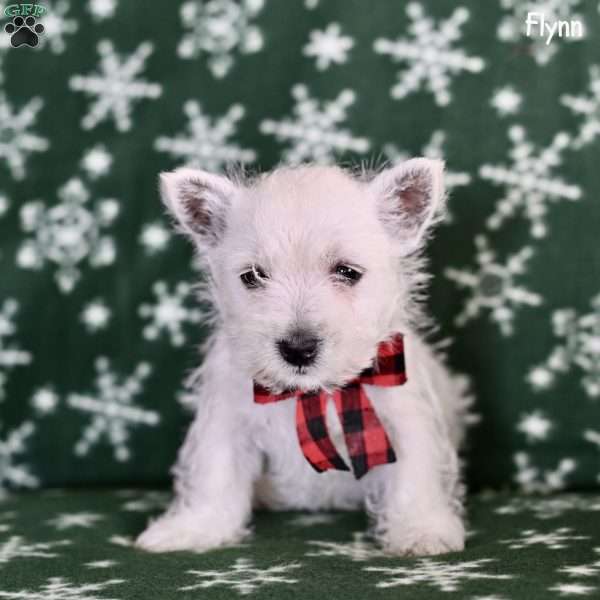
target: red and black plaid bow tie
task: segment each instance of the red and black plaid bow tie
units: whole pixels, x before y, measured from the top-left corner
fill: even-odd
[[[374,366],[364,370],[359,376],[332,394],[344,433],[346,445],[355,477],[359,480],[371,467],[396,461],[396,457],[388,437],[362,385],[366,384],[388,387],[402,385],[407,381],[404,356],[403,335],[397,334],[388,342],[380,343]],[[321,472],[328,469],[350,470],[332,444],[327,428],[325,415],[328,393],[321,391],[294,391],[275,395],[256,383],[254,387],[254,401],[262,405],[283,400],[293,397],[297,398],[296,411],[296,427],[299,441],[304,456],[316,471]]]

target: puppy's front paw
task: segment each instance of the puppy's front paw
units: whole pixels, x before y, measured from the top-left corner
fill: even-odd
[[[388,528],[381,540],[382,545],[385,551],[395,555],[408,556],[427,556],[436,555],[463,550],[465,537],[464,526],[460,518],[453,514],[446,515],[435,515],[425,520],[421,519],[417,522],[404,520]]]
[[[242,526],[236,529],[221,523],[216,519],[210,520],[199,517],[193,513],[185,514],[166,515],[151,523],[148,527],[136,540],[136,546],[143,550],[151,552],[161,552],[184,551],[203,552],[219,547],[238,543],[248,534],[248,530]]]

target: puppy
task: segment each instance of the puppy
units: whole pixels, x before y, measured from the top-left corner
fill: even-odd
[[[444,214],[443,162],[416,157],[375,174],[356,176],[337,167],[311,166],[283,167],[248,181],[185,168],[161,175],[161,193],[180,230],[190,237],[207,272],[209,293],[214,311],[214,330],[196,378],[197,412],[174,468],[175,498],[165,514],[150,524],[137,540],[138,547],[153,552],[184,550],[203,551],[238,542],[247,535],[253,505],[278,510],[351,510],[363,507],[372,518],[372,532],[385,551],[398,555],[434,555],[464,548],[463,495],[457,452],[462,436],[469,402],[462,379],[452,375],[420,333],[428,322],[420,306],[427,277],[420,253],[433,224]],[[381,373],[381,362],[392,371]]]

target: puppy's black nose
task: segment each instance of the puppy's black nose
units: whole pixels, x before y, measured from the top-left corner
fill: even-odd
[[[289,335],[288,337],[277,342],[278,349],[283,359],[288,363],[294,366],[299,367],[308,366],[314,362],[318,353],[319,339],[311,334],[303,331],[296,331]]]

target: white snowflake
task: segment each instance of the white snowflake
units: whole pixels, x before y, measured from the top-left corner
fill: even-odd
[[[444,131],[440,130],[436,130],[432,134],[429,140],[422,149],[420,154],[425,157],[445,160],[444,146],[446,141],[446,135]],[[455,171],[446,168],[444,172],[444,185],[452,201],[452,193],[456,188],[468,185],[471,181],[471,177],[468,173]],[[396,144],[384,144],[383,150],[388,159],[394,163],[406,160],[410,158],[410,154],[406,152],[399,150]],[[455,219],[448,209],[444,219],[444,223],[450,223]]]
[[[50,577],[47,582],[36,590],[32,589],[24,589],[16,592],[12,591],[0,591],[0,598],[5,598],[9,600],[114,600],[97,595],[98,592],[103,592],[107,587],[118,584],[125,583],[125,581],[120,579],[113,579],[102,582],[86,584],[76,584],[70,583],[67,579],[60,577]]]
[[[499,201],[493,214],[487,221],[488,228],[496,230],[519,209],[523,210],[525,217],[530,221],[532,237],[539,238],[546,236],[547,232],[545,221],[549,205],[563,200],[575,201],[581,198],[580,186],[568,184],[558,177],[553,175],[552,170],[562,164],[561,153],[568,147],[570,140],[569,134],[562,132],[556,134],[550,146],[540,151],[527,139],[525,129],[520,126],[514,126],[509,129],[508,134],[513,146],[509,153],[512,163],[508,165],[502,164],[498,165],[484,164],[479,168],[480,176],[484,179],[506,188],[506,195]]]
[[[364,571],[376,572],[388,576],[389,579],[377,583],[375,587],[384,588],[417,585],[429,585],[445,592],[453,592],[458,590],[462,582],[481,580],[506,580],[513,577],[509,574],[492,574],[481,571],[483,567],[495,560],[485,558],[471,561],[455,562],[448,562],[424,558],[408,566],[386,567],[366,567]]]
[[[600,449],[600,431],[590,430],[592,429],[585,429],[583,436],[585,440],[598,446],[599,451]],[[600,472],[597,477],[597,479],[600,483]]]
[[[203,52],[209,55],[207,64],[214,77],[223,78],[234,65],[233,51],[239,50],[243,54],[251,54],[259,51],[263,45],[263,37],[259,28],[250,22],[263,8],[264,0],[210,0],[206,1],[192,0],[183,3],[180,10],[181,21],[186,30],[177,49],[178,55],[185,59],[198,58]]]
[[[329,513],[309,513],[307,514],[302,514],[294,517],[288,521],[289,525],[301,527],[311,527],[317,525],[325,525],[333,523],[337,517],[335,514]]]
[[[536,545],[540,545],[553,550],[558,550],[568,548],[572,542],[590,539],[589,536],[573,535],[572,528],[566,527],[561,527],[552,531],[543,533],[533,529],[528,529],[521,532],[519,537],[511,539],[501,540],[500,543],[507,544],[510,549],[524,549]]]
[[[138,241],[144,248],[146,255],[153,255],[166,249],[171,238],[170,231],[159,221],[145,224],[142,228]]]
[[[153,43],[143,41],[131,55],[124,57],[117,54],[111,41],[105,39],[100,41],[97,47],[100,58],[99,70],[88,75],[75,75],[70,78],[69,85],[72,90],[83,92],[95,98],[88,112],[83,118],[81,124],[84,129],[92,129],[99,123],[112,117],[119,132],[128,131],[131,127],[132,104],[145,98],[157,99],[162,93],[162,85],[135,78],[144,70],[146,60],[153,51]]]
[[[11,536],[6,540],[0,542],[0,568],[6,564],[17,558],[55,558],[59,555],[52,550],[70,544],[68,540],[62,540],[44,543],[30,543],[20,536]]]
[[[364,532],[354,532],[352,542],[338,542],[308,541],[308,545],[317,546],[318,550],[307,552],[305,556],[322,557],[344,557],[356,562],[366,561],[374,558],[387,557],[386,553],[369,540]]]
[[[560,518],[567,513],[575,511],[581,512],[600,511],[600,496],[591,497],[588,495],[564,494],[548,497],[526,497],[514,496],[506,504],[495,509],[495,514],[506,515],[519,515],[525,513],[531,513],[534,518],[541,520]]]
[[[502,334],[507,336],[512,334],[515,311],[520,305],[539,306],[543,299],[538,295],[517,284],[516,278],[524,274],[526,265],[533,255],[533,249],[528,246],[509,256],[504,264],[499,263],[485,236],[480,235],[475,238],[477,266],[476,270],[448,268],[444,271],[445,275],[460,287],[470,289],[470,297],[466,300],[463,310],[455,319],[456,326],[461,327],[478,316],[482,309],[489,310],[491,320],[497,323]]]
[[[88,568],[93,569],[104,569],[111,568],[119,564],[117,561],[110,559],[103,560],[93,561],[83,564]]]
[[[435,102],[441,106],[447,105],[451,99],[450,88],[451,78],[462,71],[477,73],[483,69],[485,65],[483,58],[467,56],[464,51],[453,47],[454,42],[460,39],[462,26],[469,18],[469,10],[464,7],[457,7],[450,17],[441,23],[437,29],[435,21],[426,14],[421,4],[416,2],[411,2],[406,7],[406,12],[411,22],[408,28],[410,36],[391,40],[382,37],[375,40],[374,49],[376,53],[390,56],[393,61],[408,63],[408,68],[398,73],[398,81],[391,89],[392,98],[401,99],[414,92],[424,85],[434,96]]]
[[[44,387],[35,391],[31,399],[31,403],[36,412],[43,415],[54,413],[59,403],[59,398],[56,392],[51,387]]]
[[[155,140],[155,148],[159,151],[168,153],[174,158],[182,161],[187,167],[195,167],[215,171],[220,170],[229,163],[238,162],[242,163],[251,162],[256,159],[256,154],[253,150],[242,148],[234,142],[228,140],[236,133],[237,122],[244,116],[244,108],[238,104],[232,105],[226,113],[220,117],[213,120],[203,113],[200,103],[191,99],[184,104],[183,110],[188,119],[186,130],[181,134],[171,137],[160,136]]]
[[[90,192],[82,180],[78,178],[72,178],[56,192],[60,202],[48,209],[39,201],[27,203],[21,208],[21,223],[24,231],[33,233],[34,237],[23,242],[17,254],[17,263],[21,268],[38,270],[42,268],[45,261],[55,263],[58,267],[55,278],[61,292],[70,293],[74,288],[81,275],[78,266],[85,258],[94,269],[114,263],[116,251],[112,237],[102,235],[102,229],[111,225],[119,214],[119,203],[114,199],[102,199],[97,201],[90,211],[86,206],[90,200]]]
[[[101,514],[86,512],[73,513],[61,513],[54,518],[46,521],[47,524],[59,531],[76,527],[87,528],[94,527],[96,523],[104,518]]]
[[[116,11],[117,5],[117,0],[88,0],[87,8],[94,20],[101,21],[113,17]]]
[[[151,366],[146,363],[140,363],[132,375],[119,382],[116,374],[111,371],[108,359],[100,356],[96,361],[97,376],[95,382],[96,394],[70,394],[67,398],[67,405],[91,416],[91,422],[84,430],[81,438],[75,446],[75,453],[79,456],[86,456],[92,447],[97,444],[101,436],[105,436],[113,448],[116,461],[128,461],[131,455],[128,445],[130,434],[129,428],[140,425],[155,426],[161,421],[157,412],[139,407],[133,403],[133,398],[142,392],[142,382],[151,374]]]
[[[278,564],[264,568],[255,567],[253,562],[249,559],[239,557],[230,568],[225,570],[209,570],[203,571],[191,570],[186,572],[204,580],[192,585],[178,588],[182,591],[191,591],[222,586],[232,589],[243,595],[250,594],[260,588],[274,584],[293,584],[298,583],[298,579],[292,579],[286,574],[302,566],[297,563],[286,563]]]
[[[576,565],[571,565],[559,568],[558,571],[566,574],[571,577],[594,577],[600,574],[600,561],[595,561],[597,562],[592,563]]]
[[[66,48],[65,36],[74,34],[78,29],[78,25],[76,20],[67,16],[70,9],[69,1],[63,0],[59,0],[53,3],[46,0],[45,5],[47,9],[43,19],[44,32],[40,39],[40,47],[43,48],[49,46],[50,51],[55,54],[62,54]]]
[[[165,281],[158,281],[153,286],[153,292],[157,300],[155,304],[141,304],[138,313],[142,318],[151,320],[143,329],[143,337],[148,340],[156,340],[163,332],[169,335],[171,343],[175,346],[182,346],[185,342],[185,336],[183,332],[183,326],[187,323],[200,323],[204,314],[199,309],[186,307],[185,302],[190,297],[191,285],[185,282],[179,282],[171,293]]]
[[[8,486],[17,488],[21,487],[30,488],[36,487],[39,483],[37,478],[31,474],[28,468],[24,465],[15,463],[15,456],[26,452],[26,442],[35,431],[35,427],[33,423],[29,421],[25,421],[18,427],[9,432],[4,439],[0,438],[0,498],[6,494],[6,487]]]
[[[553,427],[553,422],[541,411],[537,410],[529,413],[523,413],[521,416],[516,428],[525,435],[529,442],[534,442],[547,439],[548,436]]]
[[[278,121],[267,119],[260,122],[260,130],[263,134],[274,135],[277,141],[290,144],[289,148],[283,152],[283,160],[291,164],[309,161],[325,164],[334,163],[336,155],[349,151],[363,154],[370,149],[370,142],[365,138],[354,137],[351,131],[339,127],[347,117],[347,110],[355,102],[355,93],[349,89],[343,90],[335,100],[321,104],[310,96],[306,85],[299,84],[292,87],[292,95],[295,101],[292,118],[288,118]]]
[[[581,0],[500,0],[500,4],[503,9],[511,12],[502,18],[497,29],[497,38],[504,42],[523,44],[527,40],[530,52],[538,65],[546,65],[561,45],[555,40],[551,44],[546,44],[546,35],[528,37],[526,23],[528,13],[533,12],[542,13],[547,24],[563,20],[569,21],[576,20],[583,22],[581,15],[575,12]],[[571,37],[562,37],[561,40],[571,41],[581,38]]]
[[[558,593],[560,596],[587,595],[597,590],[597,588],[592,586],[587,585],[580,583],[560,583],[548,588],[548,590]]]
[[[560,460],[556,468],[552,470],[542,470],[532,464],[530,455],[525,452],[517,452],[514,456],[514,460],[517,471],[514,479],[522,491],[526,493],[547,493],[564,489],[566,486],[566,478],[576,469],[576,461],[569,457],[564,458]]]
[[[333,64],[342,64],[347,62],[348,58],[348,53],[354,45],[353,37],[341,35],[341,27],[339,23],[334,22],[329,24],[325,30],[314,30],[310,32],[310,41],[303,47],[303,55],[316,58],[316,68],[321,71],[327,70]]]
[[[582,373],[581,383],[587,395],[593,399],[600,397],[600,294],[592,299],[591,303],[592,311],[581,316],[573,309],[568,308],[555,311],[552,315],[552,323],[554,335],[563,341],[554,347],[545,362],[532,368],[527,375],[527,380],[535,390],[546,390],[555,384],[557,375],[564,374],[576,366]]]
[[[86,328],[88,332],[93,333],[106,328],[111,317],[111,310],[102,299],[98,298],[85,305],[80,317],[80,319]]]
[[[31,132],[30,128],[36,123],[37,116],[43,105],[42,99],[38,97],[33,98],[16,113],[4,94],[0,91],[0,161],[5,161],[9,171],[14,179],[21,180],[25,178],[26,173],[25,166],[28,155],[34,152],[42,152],[48,149],[50,145],[48,140]]]
[[[132,537],[128,536],[117,535],[113,535],[108,538],[109,543],[123,547],[134,547],[134,540]]]
[[[497,112],[500,117],[516,114],[519,110],[522,102],[522,96],[512,86],[508,85],[494,91],[490,104]]]
[[[579,148],[593,141],[596,137],[600,135],[600,66],[596,65],[591,65],[589,71],[589,94],[576,96],[568,94],[562,95],[560,98],[561,103],[568,108],[575,114],[583,117],[583,121],[580,128],[578,136],[573,141],[573,147]]]
[[[13,337],[17,332],[17,328],[15,322],[15,318],[19,308],[18,302],[13,297],[5,300],[0,306],[0,402],[5,398],[5,387],[8,380],[8,372],[18,366],[22,366],[30,364],[32,357],[30,353],[23,350],[9,339]]]
[[[304,4],[306,8],[306,9],[311,10],[315,9],[319,4],[320,0],[304,0]]]
[[[84,155],[81,164],[83,168],[91,179],[94,179],[105,175],[109,173],[113,161],[112,157],[104,145],[99,144],[90,149]]]
[[[138,498],[126,502],[120,507],[124,510],[130,512],[147,512],[164,509],[167,505],[169,500],[169,494],[162,492],[151,491],[145,493]]]
[[[5,194],[1,193],[0,194],[0,217],[4,215],[8,210],[10,204],[8,198]]]

